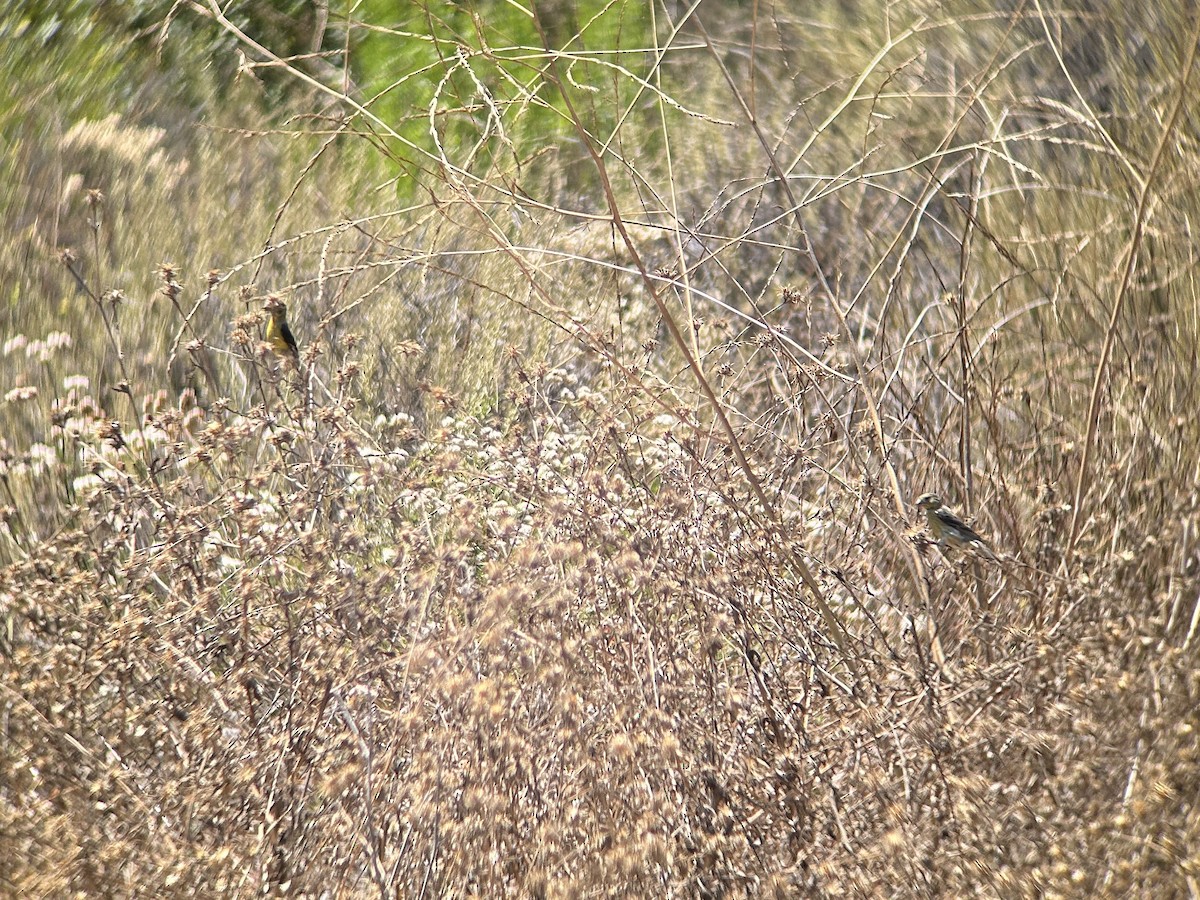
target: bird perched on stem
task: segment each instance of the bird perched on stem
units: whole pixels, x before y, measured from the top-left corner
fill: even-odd
[[[265,339],[277,356],[298,363],[298,348],[286,318],[286,305],[283,300],[276,296],[271,295],[263,306],[270,316],[266,326]]]
[[[972,549],[988,559],[999,562],[998,558],[978,533],[945,506],[940,496],[932,493],[926,493],[916,500],[917,507],[925,512],[930,532],[938,542],[957,550]]]

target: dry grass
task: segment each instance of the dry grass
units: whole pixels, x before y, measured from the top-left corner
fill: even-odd
[[[441,148],[443,159],[417,158],[424,187],[399,207],[373,184],[385,121],[362,143],[363,97],[312,95],[361,116],[331,141],[325,117],[173,138],[130,114],[62,129],[50,153],[26,140],[15,150],[28,176],[3,199],[16,226],[0,251],[9,290],[0,400],[0,886],[20,896],[1100,896],[1200,896],[1200,726],[1197,361],[1200,320],[1192,228],[1200,167],[1191,57],[1198,31],[1185,6],[1130,25],[1114,10],[935,8],[909,3],[801,20],[781,4],[748,21],[715,9],[680,23],[657,7],[663,66],[650,72],[643,49],[619,58],[617,97],[645,88],[624,119],[549,52],[536,65],[577,139],[548,148]],[[935,488],[989,536],[1002,564],[949,555],[929,543],[910,502]],[[287,298],[303,362],[282,368],[259,341],[267,293]],[[481,93],[479,103],[517,134],[526,106]],[[612,143],[597,121],[622,121]]]

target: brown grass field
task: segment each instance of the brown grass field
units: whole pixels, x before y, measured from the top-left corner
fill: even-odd
[[[4,62],[0,341],[0,897],[1200,897],[1200,68],[1194,4],[1083,0],[653,3],[540,0],[444,4],[279,0],[93,3],[63,0],[0,12]],[[914,500],[935,491],[986,538],[999,560],[935,543]],[[286,300],[300,360],[279,360],[263,340],[268,297]]]

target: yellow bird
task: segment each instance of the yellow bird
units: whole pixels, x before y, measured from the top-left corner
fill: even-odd
[[[999,562],[998,558],[978,533],[946,507],[938,494],[926,493],[916,500],[917,507],[925,512],[928,525],[931,533],[938,542],[957,550],[973,548],[981,555],[991,560]]]
[[[271,295],[263,306],[270,316],[266,326],[265,339],[278,357],[298,362],[298,347],[286,318],[286,305],[282,299]]]

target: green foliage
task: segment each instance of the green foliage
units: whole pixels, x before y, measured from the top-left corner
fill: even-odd
[[[546,71],[553,67],[590,136],[599,144],[614,136],[623,115],[642,93],[653,41],[646,4],[629,1],[573,0],[535,5],[537,16],[521,5],[509,3],[439,4],[370,0],[355,7],[351,60],[368,108],[400,139],[382,141],[390,157],[410,172],[419,170],[454,179],[465,172],[476,178],[520,177],[538,156],[578,140],[564,97]]]
[[[44,127],[47,112],[98,114],[105,102],[128,101],[139,85],[144,68],[138,64],[138,52],[129,45],[127,23],[113,23],[104,12],[108,5],[80,1],[64,3],[37,3],[9,5],[0,15],[0,38],[7,50],[0,57],[0,77],[5,84],[23,89],[5,91],[0,102],[0,127],[7,133],[14,123],[28,116]]]

